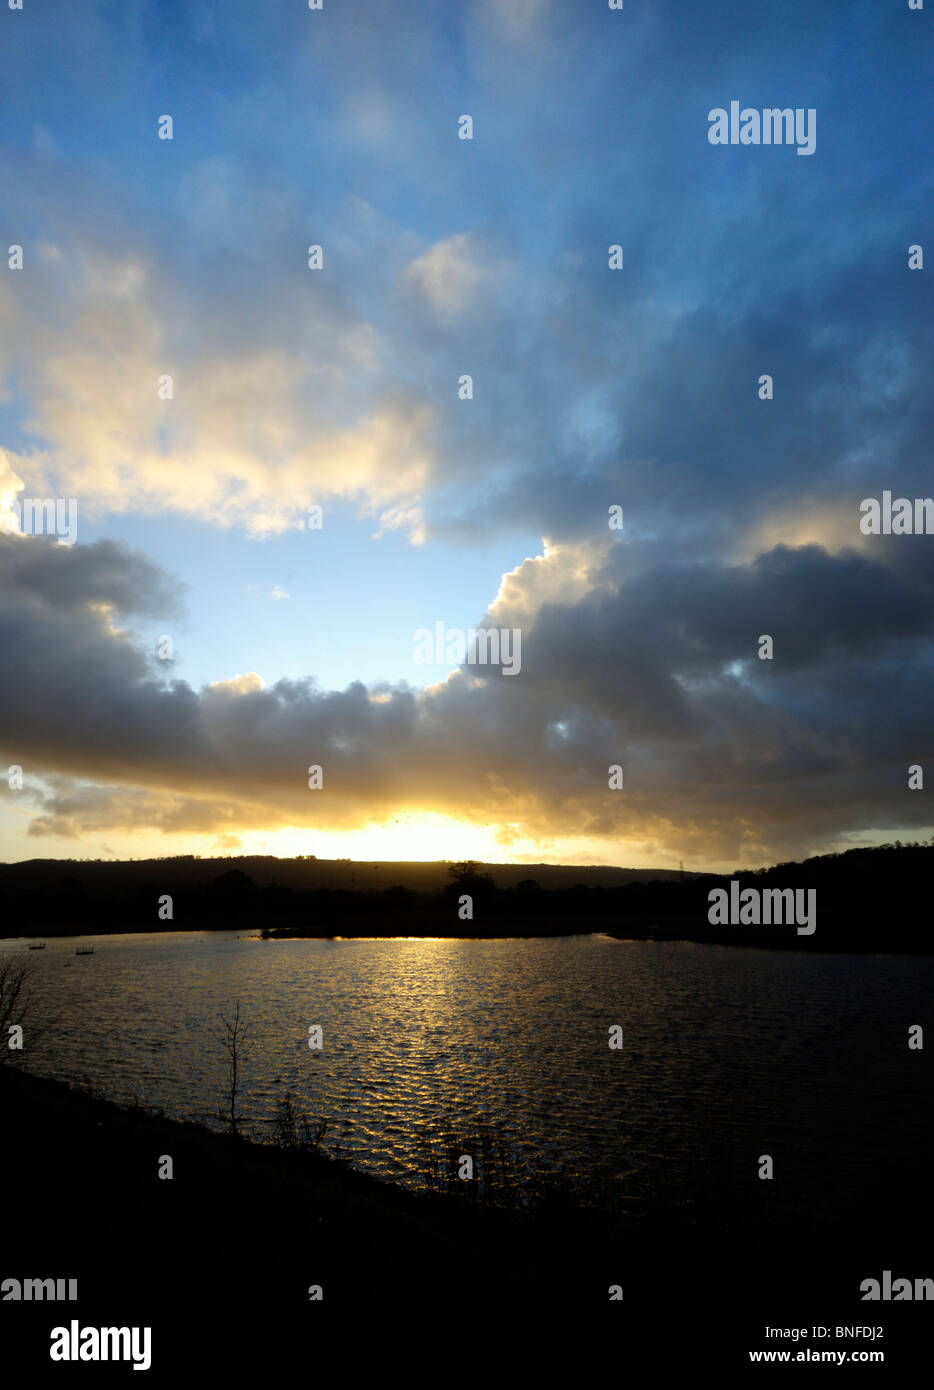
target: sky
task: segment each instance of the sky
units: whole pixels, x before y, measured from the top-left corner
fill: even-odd
[[[932,766],[933,537],[864,533],[863,499],[931,495],[932,271],[911,268],[912,246],[932,257],[932,13],[898,3],[587,3],[582,0],[466,0],[466,4],[324,3],[25,3],[0,18],[0,860],[264,853],[371,859],[458,859],[731,869],[934,833],[934,816],[908,768]],[[814,146],[710,143],[710,111],[739,106],[813,111]],[[419,657],[417,632],[439,625],[520,633],[517,668]],[[24,497],[75,503],[78,538],[22,532]]]

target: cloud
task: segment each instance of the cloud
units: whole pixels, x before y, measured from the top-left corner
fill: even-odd
[[[110,543],[68,548],[10,536],[0,541],[0,638],[17,677],[0,687],[0,750],[23,767],[36,810],[33,834],[73,835],[125,828],[234,834],[283,826],[352,830],[403,810],[451,815],[557,845],[568,832],[612,846],[635,840],[694,862],[780,858],[806,847],[819,850],[866,825],[924,825],[924,804],[906,790],[907,765],[933,753],[925,692],[930,680],[934,581],[855,553],[832,555],[818,547],[778,548],[744,564],[675,561],[640,571],[637,546],[526,562],[507,578],[493,608],[498,622],[527,621],[521,674],[510,678],[484,667],[463,668],[424,692],[402,684],[323,691],[311,677],[265,685],[253,671],[196,690],[163,677],[112,619],[176,601],[175,585],[141,557]],[[608,767],[619,761],[625,768],[625,792],[608,791]],[[775,639],[775,660],[758,660],[757,639],[765,631]],[[552,582],[562,563],[567,574],[584,576],[573,593]],[[324,767],[324,790],[307,789],[311,764]]]
[[[23,481],[10,465],[8,456],[4,450],[0,449],[0,533],[12,533],[20,530],[21,526],[20,516],[17,506],[19,495],[25,485]]]
[[[264,689],[265,683],[257,673],[251,671],[243,675],[239,675],[223,680],[210,683],[205,689],[212,692],[225,692],[236,695],[242,695]]]
[[[576,605],[597,586],[606,582],[605,567],[613,542],[608,527],[606,535],[573,544],[554,545],[545,540],[543,555],[526,559],[522,564],[502,577],[498,592],[486,615],[486,621],[493,625],[513,625],[527,630],[544,604],[558,602],[567,605]]]
[[[439,17],[376,5],[366,46],[350,11],[330,18],[326,51],[282,16],[263,18],[264,47],[280,56],[274,85],[254,58],[258,30],[251,6],[232,4],[225,13],[224,51],[244,61],[237,98],[209,83],[200,92],[199,142],[186,133],[149,171],[159,187],[158,214],[121,149],[88,163],[50,123],[64,156],[55,164],[28,149],[0,169],[11,220],[27,227],[28,296],[13,274],[0,278],[0,386],[16,386],[22,439],[10,463],[30,488],[78,495],[84,513],[169,511],[268,537],[296,525],[310,504],[345,498],[377,521],[377,535],[400,528],[416,540],[516,530],[574,543],[617,501],[633,527],[707,549],[832,538],[830,528],[802,532],[792,514],[804,505],[845,531],[849,489],[864,497],[892,472],[906,490],[922,485],[933,421],[924,302],[904,255],[924,215],[924,186],[912,173],[921,136],[902,130],[903,160],[885,160],[892,111],[900,109],[911,38],[884,32],[876,5],[855,3],[847,14],[853,41],[829,71],[820,54],[836,33],[832,18],[795,3],[782,24],[767,8],[728,25],[648,7],[620,16],[523,0],[478,0],[456,45]],[[793,72],[801,88],[820,87],[822,127],[839,140],[816,180],[798,160],[722,158],[706,142],[706,111],[727,92]],[[120,70],[120,94],[159,80],[140,31],[103,17],[64,32],[94,70]],[[97,113],[108,94],[61,63],[75,109]],[[883,36],[887,47],[867,98],[863,55]],[[457,141],[456,117],[473,104],[477,141]],[[450,409],[461,373],[475,375],[475,400]],[[325,271],[307,271],[304,247],[324,238]],[[519,45],[532,85],[505,84]],[[768,369],[777,383],[774,403],[759,402],[754,383]],[[198,43],[213,43],[203,7],[187,21]],[[313,181],[301,138],[312,122],[318,137]],[[606,247],[625,242],[626,270],[608,272]],[[154,383],[163,372],[174,376],[175,400],[159,402]],[[816,35],[808,54],[794,40],[796,14]],[[865,111],[858,143],[844,140],[852,110]],[[55,56],[51,37],[31,59],[31,64]],[[42,260],[41,244],[57,246],[59,262]]]
[[[379,341],[371,325],[357,321],[326,290],[278,288],[270,294],[246,339],[239,328],[240,305],[230,300],[200,307],[166,267],[140,251],[108,253],[74,244],[60,259],[45,257],[32,267],[31,312],[27,319],[19,302],[0,293],[0,336],[15,343],[10,362],[32,407],[27,429],[34,447],[7,451],[7,469],[26,481],[30,494],[76,496],[85,514],[169,511],[262,536],[296,527],[312,505],[346,498],[367,515],[400,517],[418,529],[418,506],[432,469],[431,411],[426,403],[378,371]],[[297,291],[308,301],[300,342],[295,341],[293,303]]]
[[[505,40],[514,44],[527,43],[532,40],[541,41],[548,32],[549,25],[553,22],[550,0],[481,0],[479,8],[483,18],[489,25],[496,38],[501,41]]]
[[[469,233],[458,233],[437,242],[411,262],[406,271],[407,281],[443,322],[450,322],[471,309],[476,309],[478,296],[493,276],[494,270],[485,260],[483,251],[476,237]]]

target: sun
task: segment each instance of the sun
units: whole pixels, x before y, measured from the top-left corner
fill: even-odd
[[[456,818],[438,814],[401,811],[384,822],[374,822],[357,830],[332,831],[303,828],[285,828],[267,832],[248,832],[240,836],[241,853],[270,853],[282,857],[291,857],[312,852],[321,859],[349,858],[360,861],[376,862],[383,861],[430,862],[471,858],[483,862],[504,861],[508,856],[496,838],[497,827],[474,825]]]

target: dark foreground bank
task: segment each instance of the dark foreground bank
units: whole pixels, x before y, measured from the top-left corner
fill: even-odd
[[[864,1206],[843,1223],[823,1223],[819,1209],[789,1213],[768,1183],[689,1214],[660,1209],[639,1215],[580,1210],[558,1193],[529,1214],[505,1213],[451,1198],[405,1193],[320,1156],[294,1156],[110,1103],[0,1066],[3,1208],[0,1279],[77,1279],[77,1302],[0,1302],[4,1367],[25,1384],[28,1378],[127,1375],[129,1366],[51,1366],[50,1330],[77,1318],[82,1326],[149,1326],[152,1330],[152,1380],[199,1368],[206,1374],[303,1369],[314,1379],[327,1367],[355,1376],[372,1353],[384,1372],[406,1370],[415,1384],[498,1369],[509,1375],[507,1356],[521,1353],[524,1369],[563,1350],[586,1357],[608,1348],[619,1371],[647,1358],[663,1378],[674,1368],[743,1373],[752,1351],[793,1345],[765,1334],[765,1327],[830,1327],[822,1346],[858,1352],[860,1340],[834,1338],[836,1326],[882,1327],[887,1369],[908,1373],[931,1331],[934,1302],[862,1302],[859,1284],[868,1277],[934,1275],[929,1204],[916,1154],[903,1175],[874,1175]],[[157,1177],[167,1155],[174,1166],[171,1181]]]

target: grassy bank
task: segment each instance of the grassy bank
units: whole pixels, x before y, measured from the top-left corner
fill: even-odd
[[[747,1345],[760,1345],[763,1323],[798,1325],[807,1319],[881,1322],[858,1302],[858,1281],[886,1267],[920,1274],[917,1199],[855,1212],[846,1226],[822,1226],[818,1216],[787,1211],[778,1197],[772,1211],[756,1210],[737,1195],[731,1221],[711,1208],[692,1217],[647,1208],[641,1217],[581,1210],[556,1193],[523,1215],[445,1196],[405,1192],[319,1155],[293,1155],[108,1101],[0,1065],[1,1169],[4,1196],[0,1278],[77,1278],[78,1303],[2,1303],[5,1364],[30,1373],[48,1363],[49,1329],[77,1316],[83,1325],[151,1325],[154,1373],[196,1368],[242,1373],[246,1364],[276,1373],[297,1365],[319,1373],[324,1346],[348,1375],[370,1351],[384,1367],[403,1367],[446,1335],[445,1364],[478,1370],[500,1357],[504,1327],[525,1358],[563,1348],[641,1346],[657,1365],[696,1364],[714,1338],[720,1364],[739,1364]],[[913,1305],[888,1305],[884,1320],[903,1348],[922,1324]],[[157,1177],[166,1154],[174,1161],[172,1180]],[[617,1284],[626,1292],[621,1303],[608,1295]],[[315,1284],[323,1289],[321,1301],[308,1298]]]
[[[42,1241],[39,1217],[54,1202],[53,1234],[60,1256],[43,1260],[81,1277],[83,1261],[99,1264],[102,1237],[130,1217],[135,1243],[155,1270],[172,1251],[233,1270],[247,1261],[266,1272],[253,1297],[304,1303],[309,1285],[323,1282],[331,1299],[351,1298],[376,1251],[389,1252],[399,1278],[420,1281],[436,1267],[463,1268],[480,1265],[489,1274],[489,1250],[544,1255],[550,1247],[580,1240],[593,1249],[608,1237],[607,1215],[577,1208],[561,1193],[539,1202],[533,1215],[439,1193],[417,1193],[369,1177],[345,1162],[314,1153],[294,1153],[171,1119],[139,1107],[117,1105],[81,1089],[0,1065],[0,1111],[5,1135],[16,1138],[4,1151],[2,1174],[6,1194],[16,1193],[5,1233],[5,1261],[30,1273],[38,1263],[35,1243]],[[157,1176],[165,1155],[172,1159],[172,1179]]]

